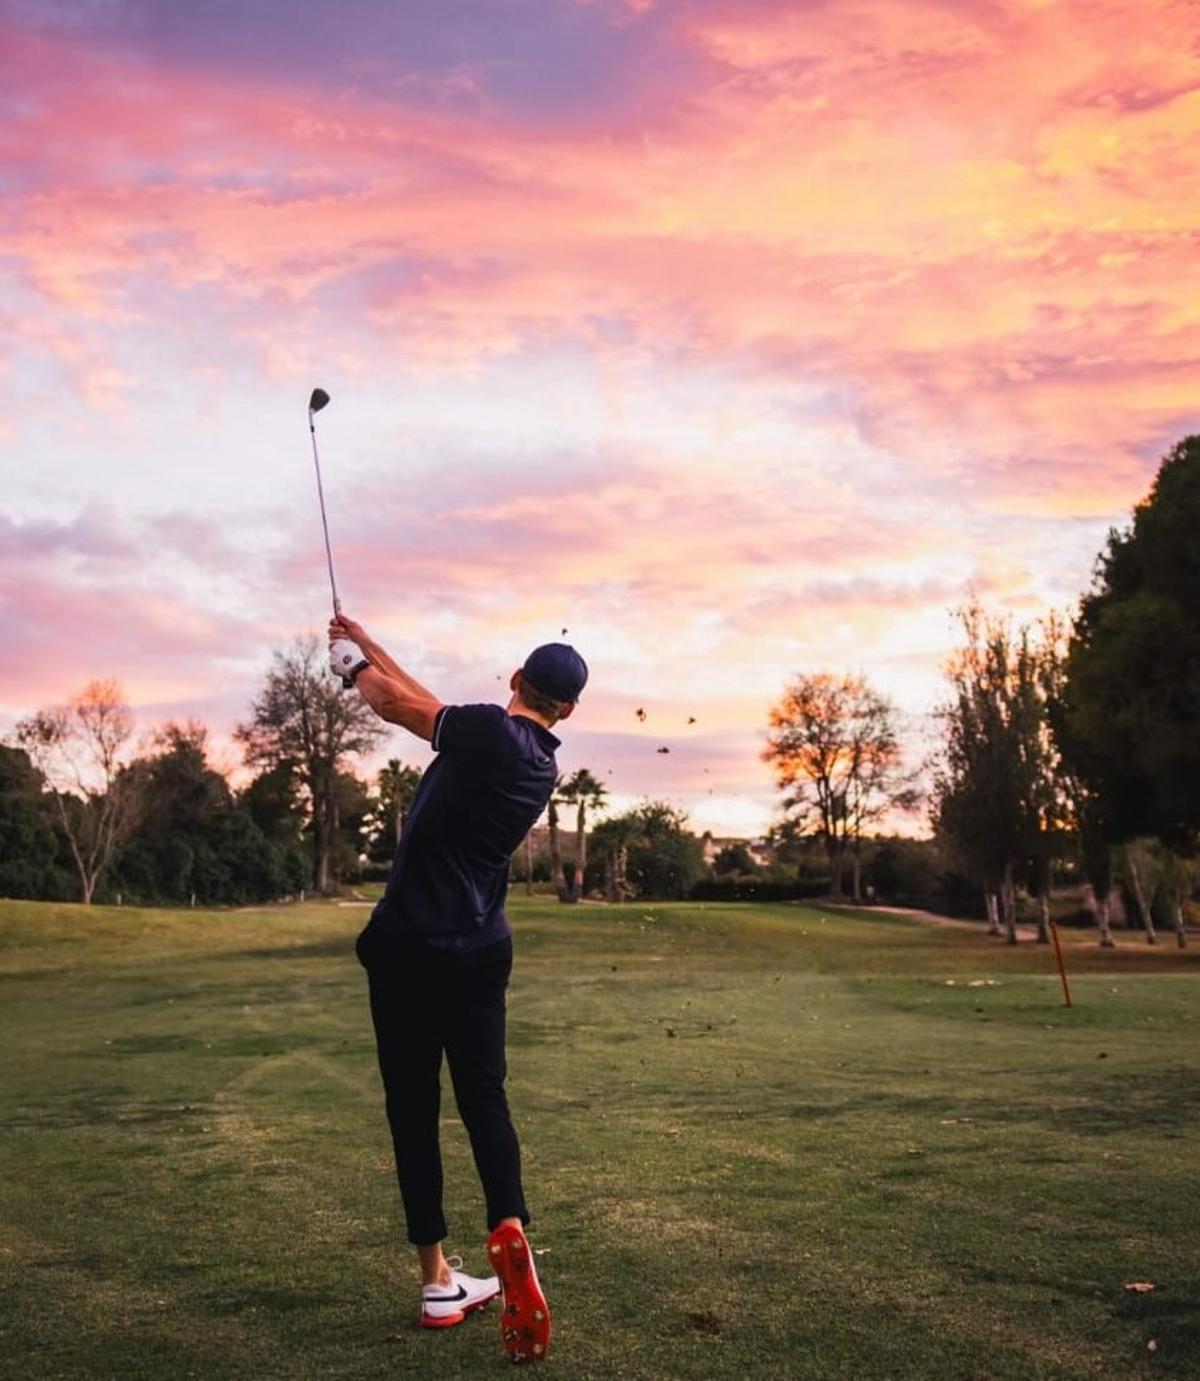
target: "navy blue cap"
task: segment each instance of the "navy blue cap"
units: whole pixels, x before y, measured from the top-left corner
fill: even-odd
[[[563,702],[577,701],[588,679],[588,668],[582,657],[571,646],[561,643],[550,643],[538,647],[528,655],[521,672],[533,688],[552,699]]]

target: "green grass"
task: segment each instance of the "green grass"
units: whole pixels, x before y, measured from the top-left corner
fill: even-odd
[[[1126,944],[1113,955],[1073,937],[1069,949],[1077,1007],[1065,1011],[1048,952],[891,917],[862,917],[795,906],[558,906],[517,900],[518,962],[510,1003],[510,1092],[522,1141],[541,1273],[555,1312],[556,1338],[546,1373],[567,1378],[852,1378],[876,1381],[1200,1377],[1200,1204],[1196,1191],[1199,954]],[[0,1378],[47,1378],[472,1378],[504,1372],[495,1308],[440,1336],[415,1328],[416,1280],[401,1224],[361,973],[351,947],[365,911],[318,905],[253,913],[169,912],[0,904]],[[482,1205],[464,1136],[448,1099],[444,1115],[451,1249],[482,1273]],[[1152,1294],[1126,1293],[1132,1280],[1155,1281]]]

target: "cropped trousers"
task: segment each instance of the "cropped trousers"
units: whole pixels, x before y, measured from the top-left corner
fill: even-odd
[[[442,1055],[448,1064],[458,1110],[467,1132],[485,1197],[488,1230],[510,1216],[529,1222],[521,1181],[520,1149],[505,1094],[506,991],[513,963],[511,938],[462,954],[425,946],[372,922],[359,935],[355,950],[367,973],[370,1005],[397,1174],[410,1243],[429,1246],[446,1238],[439,1131]]]

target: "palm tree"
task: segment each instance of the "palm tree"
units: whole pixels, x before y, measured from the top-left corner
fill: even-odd
[[[547,804],[547,824],[549,836],[549,846],[551,878],[560,901],[567,901],[562,864],[558,825],[558,802],[554,793],[560,789],[562,781],[561,776],[556,779],[554,788]]]
[[[595,811],[603,810],[607,788],[587,768],[580,768],[558,788],[558,796],[563,802],[577,805],[575,877],[565,890],[564,901],[577,902],[583,893],[587,856],[587,812],[590,805]]]
[[[408,808],[422,776],[420,769],[402,764],[399,759],[391,758],[380,771],[377,778],[380,809],[384,819],[390,820],[394,836],[394,842],[398,843]]]

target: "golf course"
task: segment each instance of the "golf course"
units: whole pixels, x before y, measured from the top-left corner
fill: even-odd
[[[563,1377],[1012,1378],[1200,1377],[1200,1217],[1193,1162],[1200,1114],[1196,954],[1126,943],[1112,954],[1080,934],[1067,945],[1076,1005],[1068,1011],[1047,950],[991,944],[980,933],[815,906],[581,905],[517,899],[518,960],[510,996],[510,1090],[535,1218],[530,1234],[557,1328],[548,1367]],[[495,1306],[441,1335],[420,1331],[354,937],[366,909],[329,903],[237,912],[158,911],[0,902],[0,982],[4,1077],[0,1089],[0,1376],[16,1378],[474,1378],[504,1370]],[[448,1089],[442,1109],[451,1236],[446,1246],[483,1274],[481,1197]]]

